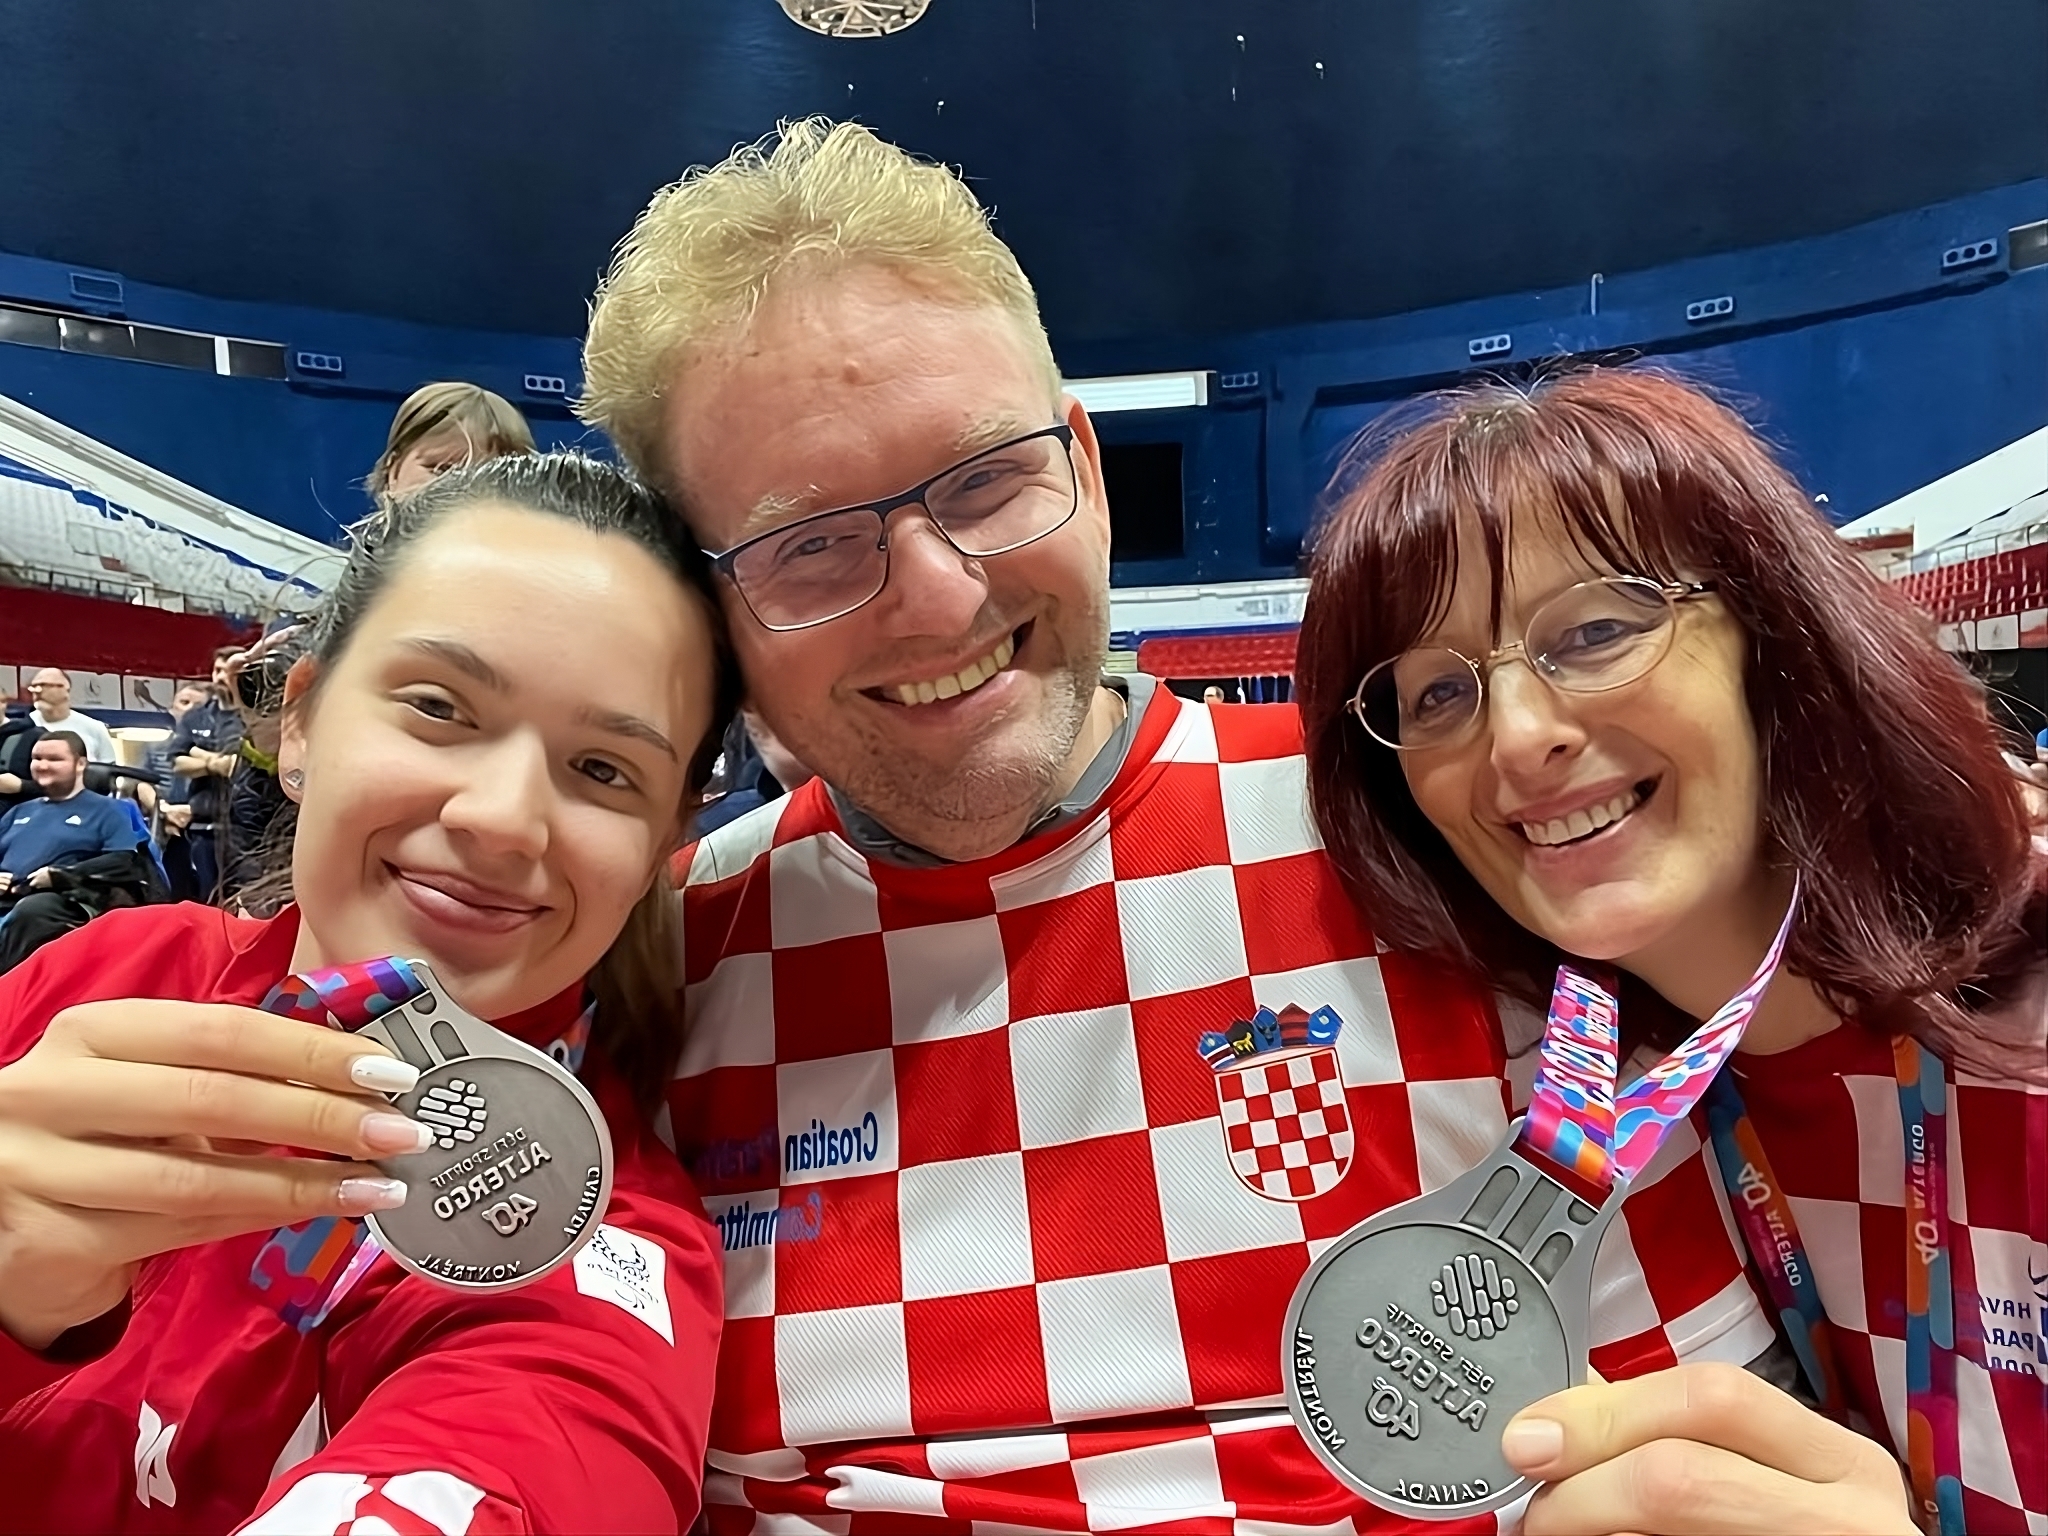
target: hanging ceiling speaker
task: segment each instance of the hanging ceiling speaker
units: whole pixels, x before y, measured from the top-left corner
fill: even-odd
[[[920,19],[928,8],[931,0],[777,0],[790,19],[807,29],[836,38],[859,38],[883,36],[905,29]]]

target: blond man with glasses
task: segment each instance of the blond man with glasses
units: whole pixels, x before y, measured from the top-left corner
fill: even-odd
[[[1292,708],[1190,704],[1145,677],[1108,677],[1110,520],[1094,426],[1060,377],[1029,283],[961,180],[848,124],[802,121],[659,193],[626,239],[592,312],[583,411],[671,498],[714,563],[753,711],[818,778],[714,832],[680,859],[690,1033],[667,1102],[673,1138],[723,1239],[727,1314],[705,1492],[711,1529],[903,1527],[912,1515],[1040,1530],[1388,1527],[1392,1523],[1322,1470],[1281,1406],[1280,1313],[1314,1252],[1364,1217],[1474,1165],[1504,1133],[1509,1092],[1492,1001],[1414,957],[1384,955],[1345,900],[1305,811],[1299,727]],[[1701,1348],[1745,1360],[1771,1340],[1700,1176],[1636,1193],[1669,1220],[1660,1251],[1610,1244],[1595,1359],[1624,1375]]]

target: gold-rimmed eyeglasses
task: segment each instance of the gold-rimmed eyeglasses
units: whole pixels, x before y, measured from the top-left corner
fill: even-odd
[[[1417,646],[1378,664],[1366,673],[1347,706],[1374,739],[1400,752],[1456,745],[1474,731],[1483,713],[1487,680],[1496,667],[1518,659],[1549,686],[1567,694],[1598,694],[1641,679],[1667,655],[1675,628],[1677,605],[1714,591],[1715,582],[1659,582],[1636,576],[1614,576],[1580,582],[1549,599],[1530,616],[1522,638],[1477,659],[1445,646]]]

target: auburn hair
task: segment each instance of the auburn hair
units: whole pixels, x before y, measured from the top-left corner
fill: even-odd
[[[1317,537],[1296,670],[1312,809],[1340,876],[1386,943],[1434,955],[1540,1008],[1563,953],[1507,916],[1416,806],[1395,751],[1372,738],[1346,707],[1366,670],[1414,645],[1445,613],[1456,581],[1459,529],[1474,529],[1491,567],[1493,618],[1498,625],[1510,513],[1552,514],[1581,554],[1610,570],[1665,582],[1707,580],[1748,637],[1745,692],[1760,743],[1766,848],[1803,877],[1803,900],[1785,961],[1845,1015],[1875,1030],[1912,1033],[1947,1059],[1982,1070],[2042,1074],[2039,1022],[2010,1022],[2031,970],[2043,963],[2044,886],[2017,780],[2004,760],[1980,685],[1935,645],[1930,624],[1840,541],[1758,435],[1721,402],[1659,370],[1634,367],[1563,370],[1526,387],[1495,382],[1431,396],[1353,449],[1333,488],[1335,501]],[[1690,1023],[1641,982],[1625,979],[1623,1016],[1633,1040],[1669,1045]]]

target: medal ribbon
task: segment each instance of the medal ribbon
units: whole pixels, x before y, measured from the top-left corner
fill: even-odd
[[[381,1249],[361,1218],[326,1216],[278,1229],[259,1251],[251,1271],[251,1284],[269,1294],[280,1317],[303,1334],[321,1325],[351,1288],[367,1273]],[[428,988],[404,958],[386,957],[347,966],[311,970],[284,979],[259,1005],[268,1011],[321,1026],[353,1031],[425,994]],[[586,1008],[566,1033],[548,1046],[548,1054],[572,1074],[579,1072],[594,1013]]]
[[[359,1217],[325,1216],[278,1229],[259,1251],[249,1276],[256,1289],[267,1292],[281,1318],[303,1334],[319,1326],[372,1264],[380,1248]],[[427,989],[404,959],[388,957],[350,966],[312,970],[284,979],[259,1004],[268,1011],[317,1025],[352,1031],[422,995]]]
[[[1953,1292],[1950,1272],[1946,1168],[1946,1071],[1941,1060],[1908,1036],[1892,1041],[1905,1161],[1904,1211],[1907,1434],[1905,1453],[1916,1515],[1929,1536],[1960,1536],[1963,1531]],[[1733,1081],[1724,1077],[1715,1082],[1706,1110],[1716,1155],[1747,1245],[1765,1278],[1796,1354],[1824,1408],[1840,1419],[1842,1398],[1831,1333],[1796,1224]]]
[[[1687,1117],[1737,1044],[1778,969],[1798,905],[1797,883],[1780,927],[1747,985],[1617,1098],[1614,1092],[1618,1066],[1618,1005],[1612,973],[1559,967],[1540,1053],[1540,1065],[1518,1143],[1603,1189],[1635,1177],[1651,1160],[1672,1126]]]

